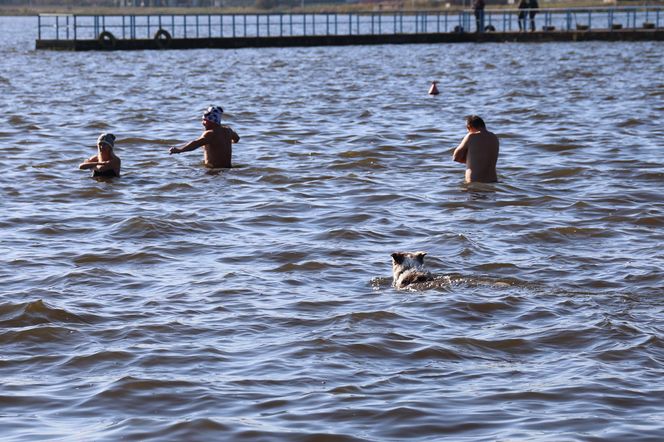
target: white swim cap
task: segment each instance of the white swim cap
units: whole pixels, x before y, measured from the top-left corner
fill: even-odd
[[[219,106],[210,106],[207,110],[203,115],[203,119],[217,124],[221,124],[221,120],[223,112],[223,109]]]
[[[102,133],[99,137],[97,141],[97,144],[106,144],[110,147],[113,148],[116,137],[113,134],[109,133]]]

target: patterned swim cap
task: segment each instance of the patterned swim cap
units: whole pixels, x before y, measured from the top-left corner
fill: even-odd
[[[217,124],[221,124],[221,120],[223,112],[223,109],[219,106],[210,106],[207,110],[203,115],[203,119]]]
[[[102,133],[99,137],[97,141],[97,144],[106,144],[113,149],[116,138],[113,134],[109,133]]]

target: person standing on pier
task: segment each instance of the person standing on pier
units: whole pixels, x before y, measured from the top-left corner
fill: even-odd
[[[527,31],[527,26],[526,21],[527,11],[526,11],[529,7],[529,0],[520,0],[518,4],[519,13],[518,14],[518,19],[519,31]]]
[[[529,6],[530,12],[529,10],[530,24],[531,32],[534,32],[536,29],[535,21],[535,17],[538,12],[539,7],[538,0],[529,0]]]
[[[232,144],[239,142],[240,138],[234,130],[227,126],[222,126],[221,121],[223,110],[220,106],[210,106],[203,115],[202,120],[202,124],[206,128],[199,138],[188,143],[181,147],[170,147],[169,154],[178,154],[184,152],[192,151],[200,147],[204,147],[204,160],[205,166],[212,168],[231,168],[232,148]]]
[[[496,165],[499,153],[499,139],[495,134],[487,130],[484,122],[482,118],[476,115],[471,115],[466,117],[466,127],[468,132],[453,153],[453,160],[466,165],[465,182],[497,182]]]
[[[484,28],[484,16],[485,0],[473,0],[472,6],[476,20],[476,32],[483,32]]]

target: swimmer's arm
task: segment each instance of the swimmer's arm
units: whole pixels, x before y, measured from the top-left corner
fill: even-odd
[[[467,134],[456,148],[453,153],[453,161],[465,164],[467,158],[468,144],[469,134]]]
[[[169,151],[170,154],[177,153],[192,151],[196,149],[209,143],[208,138],[209,134],[207,130],[201,137],[186,144],[180,148],[176,147],[171,147]]]
[[[231,139],[233,143],[238,143],[240,139],[239,135],[234,131],[235,130],[230,129],[231,135]]]
[[[96,167],[99,163],[97,160],[97,156],[96,155],[92,157],[90,157],[90,158],[79,165],[79,169],[82,170],[91,169]]]

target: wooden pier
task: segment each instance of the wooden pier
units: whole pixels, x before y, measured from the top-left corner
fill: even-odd
[[[662,7],[609,8],[538,9],[533,24],[528,16],[519,21],[519,10],[488,10],[478,19],[469,11],[446,12],[434,11],[336,14],[241,14],[219,15],[139,15],[104,16],[43,14],[39,18],[39,35],[35,49],[84,51],[95,50],[154,50],[175,49],[275,47],[390,44],[488,42],[566,42],[595,40],[608,41],[664,41],[664,16]]]

